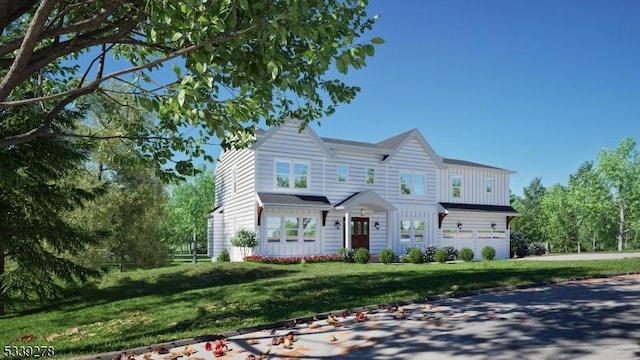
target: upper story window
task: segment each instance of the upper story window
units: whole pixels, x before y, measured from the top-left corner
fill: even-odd
[[[337,181],[343,183],[349,182],[348,181],[348,167],[344,165],[338,165],[337,168]]]
[[[375,184],[375,178],[376,176],[375,172],[376,172],[374,168],[367,168],[366,173],[366,183],[369,184]]]
[[[400,173],[400,195],[409,195],[424,196],[424,188],[425,178],[423,174],[417,174],[405,172]]]
[[[291,188],[306,189],[308,186],[308,165],[303,163],[297,163],[285,161],[276,161],[275,166],[275,180],[277,188]]]
[[[485,181],[485,189],[487,193],[492,193],[493,191],[493,179],[491,178],[486,178]]]
[[[451,179],[451,193],[453,198],[460,198],[461,196],[461,177],[459,176],[452,176]]]

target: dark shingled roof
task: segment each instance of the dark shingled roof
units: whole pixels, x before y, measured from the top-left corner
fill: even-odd
[[[300,206],[323,207],[332,207],[327,197],[323,196],[307,195],[289,194],[273,193],[259,192],[258,195],[263,205],[281,205]]]
[[[492,205],[469,204],[457,203],[438,203],[447,210],[468,211],[475,211],[494,212],[517,213],[517,212],[512,206]]]
[[[444,158],[442,159],[445,164],[454,165],[470,166],[475,167],[481,167],[485,168],[501,170],[506,170],[501,168],[500,168],[483,164],[468,161],[464,160],[454,159],[448,158]]]

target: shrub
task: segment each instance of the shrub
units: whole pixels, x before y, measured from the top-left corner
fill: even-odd
[[[418,248],[414,248],[409,249],[408,257],[409,261],[414,264],[420,264],[424,263],[424,255],[422,251]]]
[[[354,261],[360,264],[366,264],[369,262],[370,258],[370,254],[368,249],[364,248],[358,248],[355,252]]]
[[[384,264],[388,264],[394,261],[395,259],[395,255],[392,249],[388,248],[384,248],[379,254],[378,257],[380,262]]]
[[[542,255],[546,253],[546,249],[544,244],[540,242],[533,242],[528,244],[528,254],[533,256],[537,256]]]
[[[448,254],[447,250],[443,248],[440,248],[436,250],[434,254],[434,260],[439,263],[445,263],[448,259]]]
[[[447,253],[447,261],[453,261],[457,260],[458,256],[458,252],[456,248],[452,246],[447,246],[443,248]]]
[[[217,261],[220,262],[229,262],[230,260],[230,255],[228,250],[227,249],[223,249],[217,257]]]
[[[428,246],[425,250],[424,254],[425,260],[425,262],[434,262],[434,255],[437,249],[437,247],[435,246]]]
[[[494,248],[490,246],[485,246],[482,250],[481,254],[483,259],[489,261],[494,259],[496,254],[496,252]]]
[[[528,255],[528,241],[522,233],[518,231],[513,231],[510,235],[510,248],[511,252],[510,256],[519,258],[524,257]]]
[[[235,236],[231,240],[231,245],[235,247],[239,247],[243,258],[247,256],[249,252],[249,250],[255,248],[258,244],[258,240],[255,232],[250,230],[245,229],[241,229],[236,232]]]
[[[244,258],[245,262],[253,262],[269,264],[277,264],[281,265],[298,264],[320,263],[335,262],[339,262],[344,261],[340,255],[316,255],[293,257],[282,257],[270,256],[252,255]]]
[[[354,258],[355,253],[353,249],[340,248],[338,251],[338,255],[341,256],[343,261],[348,263],[352,263],[355,261]]]
[[[474,253],[472,249],[468,247],[463,247],[459,252],[459,258],[466,262],[468,262],[472,261],[474,257]]]

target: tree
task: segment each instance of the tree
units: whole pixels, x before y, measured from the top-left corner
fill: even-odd
[[[207,220],[206,216],[212,209],[214,202],[214,180],[213,173],[202,169],[201,173],[173,187],[170,192],[170,197],[167,205],[168,221],[166,221],[167,231],[169,235],[168,241],[172,246],[177,246],[189,243],[195,228],[196,239],[201,241],[197,244],[203,247],[206,243],[207,237]]]
[[[540,177],[535,177],[528,186],[523,189],[523,198],[517,197],[513,200],[513,205],[520,214],[513,222],[512,230],[520,231],[529,241],[541,241],[544,237],[542,230],[544,226],[544,222],[542,208],[542,202],[546,192],[546,189],[543,185]]]
[[[612,201],[610,191],[597,171],[592,161],[582,163],[575,174],[570,175],[567,191],[568,201],[573,210],[577,227],[577,242],[579,251],[581,244],[589,244],[592,251],[611,248],[609,239],[613,239],[612,232],[614,228],[615,219],[611,215],[616,213],[615,205]]]
[[[569,200],[568,191],[566,187],[559,184],[556,184],[547,189],[541,203],[541,215],[540,220],[541,228],[544,239],[550,246],[553,250],[561,252],[571,252],[577,249],[580,250],[577,225],[575,221],[575,210]]]
[[[329,75],[334,67],[343,74],[366,65],[366,59],[374,54],[374,44],[382,44],[382,39],[374,38],[367,42],[357,42],[373,25],[376,18],[367,16],[367,0],[254,0],[217,1],[185,0],[172,1],[110,0],[24,0],[20,1],[0,1],[0,108],[18,109],[37,104],[41,109],[40,121],[17,133],[0,137],[0,149],[30,141],[42,137],[89,137],[94,139],[121,138],[134,140],[157,161],[172,159],[176,152],[209,158],[201,146],[213,137],[221,138],[223,147],[243,146],[252,139],[253,127],[261,120],[272,126],[291,116],[303,120],[302,125],[333,113],[338,105],[352,101],[359,89]],[[158,116],[152,123],[139,123],[123,132],[104,134],[85,134],[55,126],[60,112],[92,93],[115,94],[111,82],[126,83],[137,103]],[[176,165],[176,171],[183,174],[192,174],[191,161],[183,160]],[[38,91],[25,97],[24,86],[29,83],[38,83]],[[163,74],[160,69],[171,63],[173,75]],[[8,119],[0,116],[0,126],[4,126]]]
[[[86,245],[96,242],[100,234],[88,231],[67,221],[66,214],[83,205],[85,201],[95,198],[99,193],[99,189],[83,187],[77,182],[84,161],[88,158],[90,146],[84,142],[74,139],[43,137],[29,143],[0,147],[0,240],[0,315],[4,314],[5,306],[11,297],[17,296],[32,297],[49,297],[59,294],[61,281],[74,282],[99,273],[72,260],[74,256],[83,251]],[[37,106],[33,105],[8,109],[0,109],[0,117],[3,121],[0,127],[0,137],[9,137],[22,132],[27,128],[41,122],[43,117]],[[53,128],[57,131],[73,131],[78,118],[84,115],[81,107],[73,109],[64,109],[57,114]]]
[[[622,251],[626,241],[630,214],[636,215],[632,209],[637,209],[640,205],[640,155],[636,147],[636,141],[632,138],[625,138],[615,150],[602,150],[599,155],[597,168],[605,183],[609,187],[611,197],[616,207],[618,216],[617,247],[618,251]],[[635,218],[637,222],[640,218]]]

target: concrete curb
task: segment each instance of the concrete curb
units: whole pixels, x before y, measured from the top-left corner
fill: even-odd
[[[489,288],[463,292],[452,292],[420,298],[359,307],[348,309],[340,309],[328,312],[319,313],[315,315],[279,321],[273,323],[224,332],[216,335],[210,334],[185,339],[175,340],[130,349],[85,356],[75,357],[71,360],[111,360],[118,357],[124,353],[129,354],[133,353],[138,354],[150,352],[160,347],[172,348],[185,346],[203,342],[210,342],[222,338],[227,338],[270,329],[280,329],[290,327],[296,323],[305,323],[314,320],[325,320],[331,314],[336,314],[374,311],[391,307],[405,306],[413,304],[423,304],[434,301],[439,301],[454,298],[462,298],[485,294],[509,292],[543,286],[557,285],[592,279],[597,279],[610,278],[619,276],[640,275],[640,272],[626,272],[606,275],[600,275],[588,276],[559,280],[554,280],[523,285]]]

